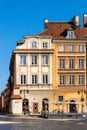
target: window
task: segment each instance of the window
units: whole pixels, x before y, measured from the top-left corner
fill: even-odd
[[[43,75],[43,84],[48,84],[48,75]]]
[[[64,69],[65,67],[65,59],[60,59],[60,69]]]
[[[48,56],[47,55],[43,55],[42,58],[42,64],[44,65],[48,65]]]
[[[80,52],[84,52],[84,45],[80,44],[78,47],[78,51]]]
[[[63,43],[62,45],[59,45],[59,50],[60,52],[64,52],[65,50]]]
[[[37,46],[37,45],[36,41],[33,41],[32,44],[32,48],[36,48]]]
[[[48,43],[47,42],[43,42],[43,48],[48,48]]]
[[[69,45],[69,52],[74,52],[74,45]]]
[[[20,58],[20,64],[22,65],[26,65],[26,56],[25,55],[21,55]]]
[[[30,64],[34,65],[37,65],[37,56],[36,55],[32,55],[32,63]]]
[[[61,86],[65,85],[65,75],[60,75],[60,84]]]
[[[69,59],[69,68],[72,69],[74,68],[74,59]]]
[[[58,96],[58,100],[59,102],[63,102],[63,96]]]
[[[74,75],[70,75],[69,78],[69,85],[74,85],[75,81],[75,76]]]
[[[79,75],[78,80],[79,85],[84,85],[84,75]]]
[[[32,75],[32,84],[37,84],[38,82],[38,80],[37,75]]]
[[[84,67],[84,59],[79,59],[78,61],[78,65],[79,69],[83,69]]]
[[[26,75],[21,75],[21,84],[26,84]]]
[[[74,31],[68,31],[68,38],[74,38]]]

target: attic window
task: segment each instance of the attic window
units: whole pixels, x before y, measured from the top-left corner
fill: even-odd
[[[68,31],[68,36],[69,38],[73,38],[74,36],[74,31]]]
[[[75,36],[73,28],[72,29],[71,27],[67,29],[67,34],[66,38],[75,38]]]

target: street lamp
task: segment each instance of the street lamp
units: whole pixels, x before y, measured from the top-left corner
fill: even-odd
[[[28,95],[29,91],[30,90],[24,90],[26,89],[22,90],[19,90],[21,91],[19,92],[24,94],[23,103],[23,108],[24,114],[25,116],[28,106],[28,99],[24,98],[26,97],[26,92]]]

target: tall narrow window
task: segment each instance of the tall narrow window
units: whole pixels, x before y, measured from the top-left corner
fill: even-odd
[[[42,64],[44,65],[48,65],[48,56],[47,55],[43,55],[42,58]]]
[[[78,65],[79,69],[84,69],[84,59],[79,59],[78,61]]]
[[[70,75],[69,78],[69,85],[74,85],[75,81],[75,76],[74,75]]]
[[[37,48],[37,44],[36,41],[33,41],[32,44],[32,48]]]
[[[26,56],[25,55],[21,55],[20,58],[20,64],[22,65],[26,65]]]
[[[78,47],[78,51],[80,52],[84,52],[84,45],[82,44],[81,43]]]
[[[65,75],[60,75],[60,85],[63,86],[65,85]]]
[[[64,52],[65,50],[65,48],[63,44],[62,44],[60,45],[59,46],[59,52]]]
[[[74,52],[74,45],[69,45],[69,52]]]
[[[74,68],[74,59],[69,59],[69,68],[72,69]]]
[[[38,80],[37,75],[32,75],[32,84],[37,84],[38,82]]]
[[[32,55],[32,65],[37,65],[37,56],[36,55]]]
[[[78,80],[78,84],[80,85],[84,85],[84,75],[79,75]]]
[[[26,84],[26,75],[21,75],[21,84]]]
[[[48,84],[48,75],[43,75],[43,84]]]
[[[60,59],[60,69],[64,69],[65,67],[65,59]]]

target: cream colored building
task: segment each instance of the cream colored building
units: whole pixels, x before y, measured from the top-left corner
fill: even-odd
[[[26,112],[37,113],[39,113],[46,108],[44,108],[44,102],[46,105],[47,109],[48,111],[48,108],[51,113],[53,109],[53,105],[48,103],[52,101],[53,101],[53,94],[52,90],[53,86],[52,72],[52,58],[54,51],[52,48],[52,44],[51,41],[52,37],[48,36],[25,36],[23,40],[22,41],[18,41],[16,48],[13,51],[10,67],[11,77],[11,88],[12,86],[11,93],[10,108],[10,112],[14,114],[22,114]]]

